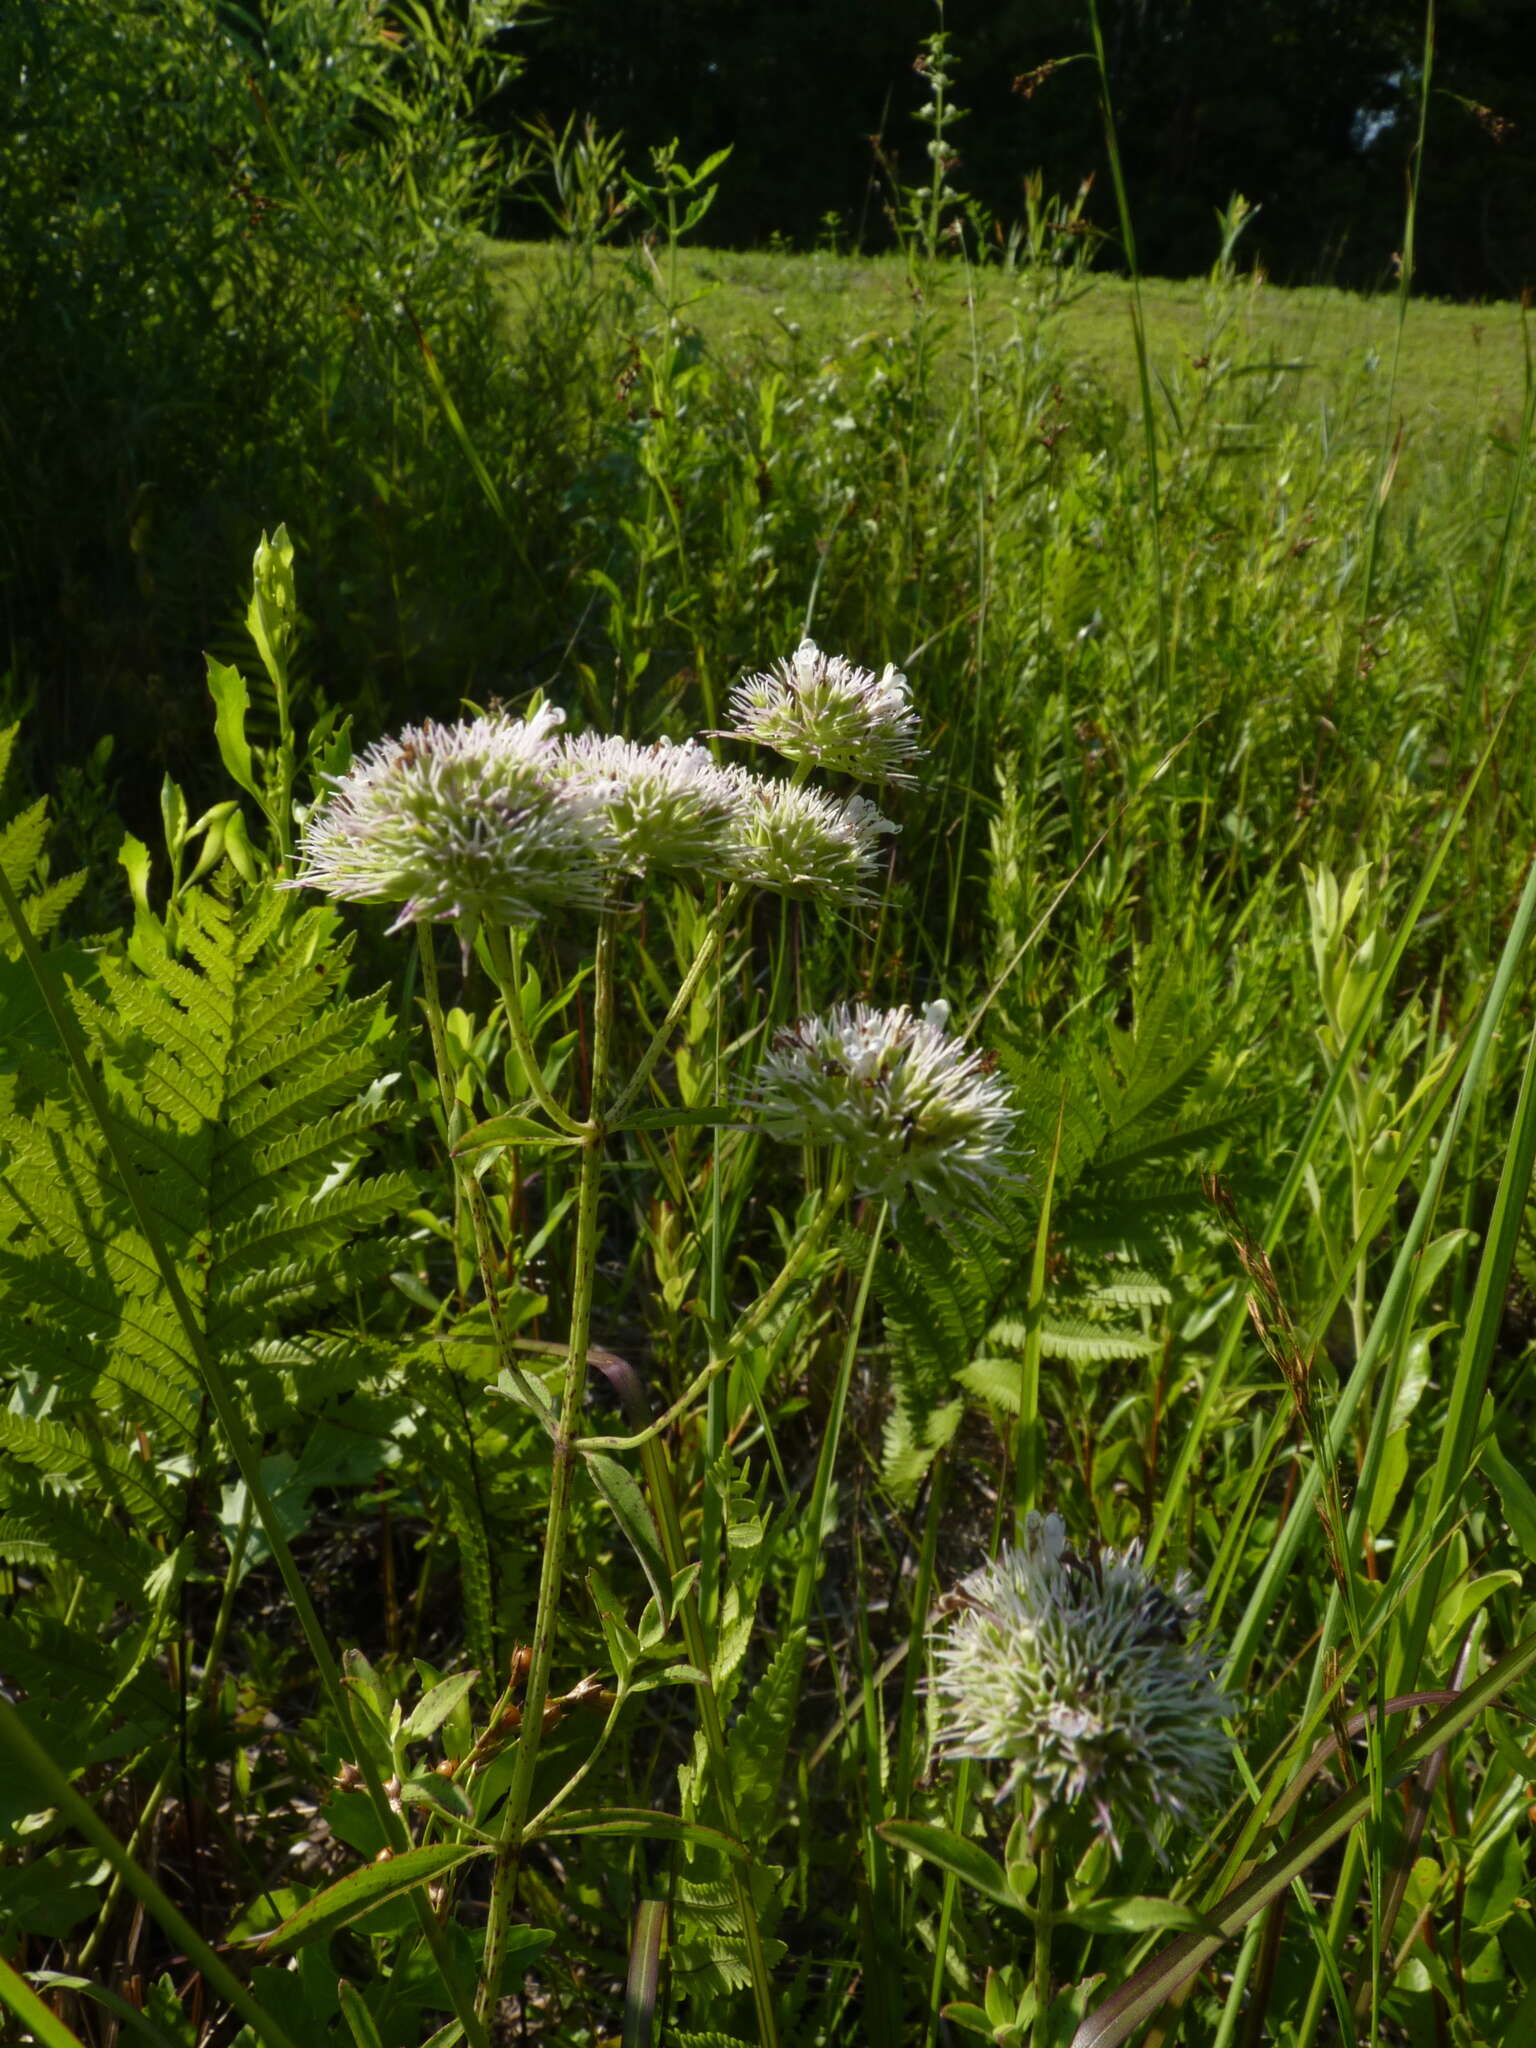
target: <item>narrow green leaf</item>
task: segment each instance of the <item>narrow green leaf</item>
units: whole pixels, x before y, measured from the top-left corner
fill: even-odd
[[[585,1466],[633,1549],[664,1616],[671,1620],[671,1575],[663,1555],[659,1533],[641,1487],[632,1473],[615,1459],[599,1452],[586,1453]]]
[[[378,1905],[409,1892],[470,1858],[489,1852],[474,1844],[438,1844],[415,1848],[356,1870],[316,1895],[276,1929],[261,1944],[263,1952],[291,1950],[317,1938],[328,1937]]]
[[[29,2028],[41,2048],[81,2048],[79,2038],[53,2014],[23,1977],[0,1956],[0,2002]]]
[[[660,1948],[666,1924],[667,1910],[665,1901],[644,1899],[636,1907],[630,1950],[628,1978],[626,1982],[623,2048],[651,2048],[659,1984]]]
[[[1098,1899],[1062,1910],[1055,1916],[1058,1922],[1089,1932],[1124,1932],[1141,1933],[1157,1930],[1195,1930],[1224,1939],[1216,1924],[1187,1904],[1142,1895]]]
[[[1205,1915],[1208,1932],[1186,1932],[1151,1960],[1080,2024],[1070,2048],[1115,2048],[1144,2024],[1180,1987],[1194,1977],[1224,1943],[1291,1885],[1292,1881],[1369,1814],[1378,1795],[1378,1786],[1368,1778],[1332,1803],[1246,1881],[1231,1891]],[[1381,1789],[1390,1791],[1456,1737],[1536,1664],[1536,1634],[1531,1634],[1385,1759]]]
[[[558,1816],[553,1823],[537,1831],[539,1840],[578,1835],[619,1836],[682,1841],[719,1852],[735,1862],[751,1862],[751,1852],[745,1845],[721,1831],[662,1812],[642,1809],[613,1808],[576,1811]]]
[[[1020,1911],[1020,1902],[1008,1884],[1002,1865],[977,1843],[942,1828],[924,1823],[896,1820],[881,1823],[876,1832],[891,1845],[908,1850],[1004,1905]]]
[[[61,1972],[39,1970],[32,1973],[35,1983],[70,1990],[93,2000],[114,2016],[129,2033],[139,2035],[161,2048],[184,2048],[183,2040],[169,2036],[146,2012],[132,2005],[121,1995],[86,1978]],[[76,2037],[69,2035],[72,2042]]]
[[[373,2016],[362,1996],[349,1980],[342,1978],[337,1983],[338,2000],[357,2048],[383,2048],[382,2039]]]
[[[496,1145],[572,1146],[580,1142],[576,1136],[556,1131],[536,1118],[517,1113],[506,1113],[484,1121],[464,1134],[452,1148],[454,1157],[461,1157]]]
[[[611,1126],[612,1131],[635,1130],[656,1130],[679,1127],[751,1128],[738,1109],[717,1105],[708,1107],[686,1108],[654,1108],[631,1113]]]

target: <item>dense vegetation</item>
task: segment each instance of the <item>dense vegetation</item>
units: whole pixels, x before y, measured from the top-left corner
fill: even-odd
[[[1244,206],[1227,203],[1197,292],[1099,284],[1076,206],[1035,187],[1009,260],[978,269],[949,172],[892,194],[900,244],[883,262],[690,255],[727,165],[634,160],[577,127],[513,158],[464,119],[502,80],[496,43],[424,7],[273,5],[262,23],[178,0],[143,37],[131,9],[64,1],[0,17],[10,126],[29,146],[0,156],[6,475],[0,583],[9,626],[0,839],[0,2005],[35,2042],[737,2042],[1518,2042],[1536,2017],[1526,1579],[1536,1565],[1532,1050],[1529,472],[1536,388],[1514,312],[1492,312],[1470,376],[1465,319],[1413,301],[1413,200],[1393,300],[1288,299],[1247,271]],[[803,634],[910,684],[922,752],[869,791],[901,829],[803,879],[756,849],[595,886],[571,841],[563,904],[410,929],[276,882],[325,878],[327,804],[372,741],[412,725],[379,773],[411,772],[468,704],[520,774],[540,696],[582,730],[708,743],[740,762],[738,678],[791,655]],[[1212,1670],[1231,1709],[1217,1796],[1183,1826],[1128,1735],[1094,1798],[1009,1782],[1029,1742],[956,1755],[942,1670],[984,1607],[955,1589],[1008,1545],[1039,1565],[1064,1524],[1054,1600],[1092,1604],[1127,1569],[1143,1636]],[[783,1027],[850,1001],[948,1018],[953,1069],[1012,1105],[1007,1172],[946,1184],[919,1106],[879,1156],[773,1111]],[[480,239],[513,174],[557,230],[538,252]],[[860,755],[825,748],[809,782],[846,823]],[[838,1033],[815,1038],[810,1093],[842,1089]],[[952,79],[929,48],[936,135]]]

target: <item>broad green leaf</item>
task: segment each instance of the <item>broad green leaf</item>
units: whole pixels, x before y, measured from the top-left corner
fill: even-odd
[[[266,808],[258,783],[245,729],[249,706],[248,686],[238,669],[206,655],[207,685],[215,706],[215,736],[223,766],[237,784]]]
[[[942,2008],[942,2017],[951,2024],[991,2042],[994,2037],[994,2029],[986,2011],[981,2007],[964,2002],[948,2004]]]
[[[330,1936],[376,1906],[410,1891],[470,1859],[490,1852],[475,1844],[437,1844],[412,1849],[356,1870],[316,1895],[274,1931],[261,1944],[263,1952],[291,1950],[313,1940]]]
[[[1006,1906],[1021,1911],[1019,1899],[1010,1888],[1002,1865],[978,1844],[942,1828],[924,1823],[896,1820],[882,1823],[876,1831],[891,1845],[908,1850]]]

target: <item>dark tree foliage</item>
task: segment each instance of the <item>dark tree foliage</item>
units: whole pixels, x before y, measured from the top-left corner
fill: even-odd
[[[1153,275],[1201,272],[1213,259],[1215,211],[1237,190],[1262,209],[1246,248],[1277,280],[1378,286],[1396,273],[1422,66],[1424,19],[1419,0],[1340,6],[1337,0],[1104,0],[1101,17],[1142,266]],[[592,0],[554,11],[516,38],[530,61],[509,106],[519,120],[587,115],[626,137],[633,162],[675,136],[687,161],[729,144],[734,152],[709,228],[714,241],[747,246],[776,233],[807,246],[835,213],[846,241],[876,249],[891,239],[875,145],[909,182],[925,178],[924,132],[914,118],[927,93],[914,61],[939,18],[928,0],[793,0],[768,9],[749,0]],[[1529,0],[1441,0],[1419,239],[1419,285],[1430,292],[1472,297],[1518,292],[1536,273],[1536,27]],[[944,16],[958,73],[960,185],[1003,224],[1020,214],[1022,179],[1037,168],[1057,191],[1095,177],[1091,216],[1105,229],[1114,223],[1086,10],[1077,0],[951,0]],[[507,220],[511,231],[532,232],[532,212]]]

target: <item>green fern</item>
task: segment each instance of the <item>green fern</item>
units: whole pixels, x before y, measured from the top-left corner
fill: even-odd
[[[47,828],[47,798],[39,798],[0,828],[0,869],[22,902],[31,930],[41,939],[53,932],[66,910],[80,894],[87,878],[83,871],[49,882],[45,848]],[[20,726],[0,727],[0,791],[5,786]],[[8,929],[0,929],[0,961],[19,962],[20,943]]]
[[[232,880],[182,897],[173,949],[164,926],[141,914],[125,953],[97,959],[95,988],[73,987],[72,1003],[144,1193],[202,1330],[261,1429],[303,1412],[381,1368],[389,1354],[366,1337],[310,1327],[327,1309],[402,1261],[388,1225],[415,1192],[406,1176],[359,1171],[392,1107],[381,1065],[384,1018],[379,1003],[345,996],[348,950],[328,909],[298,913],[271,890],[243,898]],[[188,1341],[84,1101],[59,1073],[29,1112],[0,1115],[0,1400],[0,1559],[34,1572],[70,1569],[127,1602],[188,1525],[192,1494],[220,1461]]]
[[[1074,1040],[1054,1061],[1023,1062],[1004,1053],[1020,1108],[1024,1150],[1035,1161],[1056,1158],[1050,1220],[1050,1282],[1039,1313],[1042,1356],[1083,1370],[1153,1356],[1161,1343],[1141,1321],[1172,1303],[1168,1279],[1178,1247],[1209,1229],[1198,1167],[1217,1153],[1237,1124],[1228,1103],[1233,1081],[1219,1054],[1224,1032],[1191,1016],[1190,994],[1181,976],[1147,967],[1134,994],[1132,1028],[1110,1031],[1107,1055]],[[960,1388],[993,1407],[1017,1410],[1028,1291],[1043,1175],[1036,1170],[1019,1190],[994,1200],[987,1215],[949,1226],[942,1236],[916,1223],[878,1275],[877,1285],[893,1347],[894,1399],[883,1446],[883,1476],[899,1498],[910,1498],[961,1418]]]

